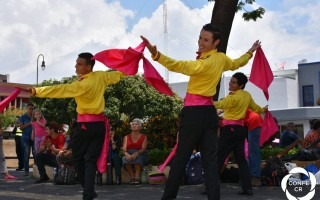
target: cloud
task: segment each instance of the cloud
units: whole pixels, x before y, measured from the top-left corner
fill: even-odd
[[[232,46],[232,48],[228,48],[228,54],[235,56],[242,54],[240,49],[246,50],[255,39],[260,39],[262,42],[262,47],[273,70],[277,70],[276,64],[277,66],[286,61],[285,69],[297,69],[299,60],[306,59],[310,62],[315,62],[319,61],[319,57],[320,49],[316,47],[320,42],[319,37],[316,36],[319,28],[313,25],[320,23],[320,19],[315,16],[320,8],[320,3],[315,3],[311,1],[301,2],[296,4],[292,4],[292,1],[284,1],[282,6],[286,9],[276,10],[275,11],[266,9],[266,12],[263,18],[255,22],[245,22],[240,18],[241,13],[237,14],[234,21],[229,43],[229,47]],[[245,68],[245,73],[250,73],[252,63],[250,62]]]
[[[76,0],[65,1],[61,0],[49,1],[35,0],[31,1],[25,0],[3,1],[0,10],[0,24],[2,28],[0,34],[0,45],[1,74],[10,74],[10,82],[35,83],[36,79],[36,65],[37,57],[41,52],[45,57],[47,68],[43,71],[39,70],[39,82],[46,79],[59,79],[74,75],[74,65],[78,54],[85,51],[96,53],[105,49],[114,48],[124,48],[137,45],[141,42],[139,36],[144,35],[157,46],[160,51],[164,52],[163,11],[161,4],[147,17],[143,17],[135,21],[133,25],[129,24],[130,19],[135,19],[139,13],[125,8],[117,1],[91,0],[92,1]],[[236,14],[230,36],[227,54],[232,58],[238,57],[249,49],[253,42],[259,38],[262,42],[264,51],[273,70],[277,70],[276,65],[286,62],[285,69],[297,69],[297,65],[300,60],[307,59],[309,63],[319,61],[318,55],[320,50],[317,46],[320,42],[318,36],[320,19],[318,15],[320,3],[309,0],[304,1],[284,0],[277,3],[277,8],[267,9],[264,17],[256,22],[245,22],[242,18],[242,12]],[[168,34],[167,53],[171,58],[187,60],[194,59],[196,55],[198,34],[202,26],[210,21],[214,3],[209,3],[200,8],[193,9],[186,5],[180,0],[167,0],[167,22]],[[174,73],[170,73],[170,82],[187,81],[188,77]],[[152,62],[164,77],[165,68],[154,62]],[[252,62],[239,71],[250,73]],[[97,63],[94,70],[106,70],[105,66]],[[254,8],[260,5],[255,3]],[[146,56],[150,56],[146,51]]]
[[[133,27],[132,34],[137,35],[141,34],[147,37],[152,44],[156,45],[159,51],[175,59],[179,59],[186,60],[195,59],[198,46],[197,44],[199,33],[203,25],[210,22],[213,3],[209,3],[209,4],[200,9],[191,9],[179,0],[168,1],[167,12],[167,31],[168,29],[167,38],[167,52],[165,51],[164,40],[163,14],[163,10],[161,6],[156,10],[149,19],[145,18],[142,19]],[[176,82],[187,81],[188,77],[181,74],[170,72],[169,77],[170,82]],[[152,62],[165,79],[165,68],[154,62]]]
[[[119,2],[107,3],[102,0],[81,1],[77,0],[73,0],[65,1],[61,0],[49,1],[39,1],[17,0],[3,2],[0,11],[0,25],[2,28],[0,35],[0,41],[2,45],[0,48],[0,58],[4,67],[1,73],[10,75],[11,82],[20,82],[35,83],[36,79],[37,57],[40,53],[44,54],[47,67],[45,71],[39,72],[39,80],[54,78],[60,79],[62,77],[74,75],[74,70],[73,66],[78,53],[85,51],[90,51],[94,53],[102,49],[112,47],[119,40],[119,36],[124,35],[127,26],[126,17],[133,17],[133,12],[122,8]]]

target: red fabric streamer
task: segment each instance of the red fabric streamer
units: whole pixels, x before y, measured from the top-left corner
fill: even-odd
[[[101,173],[105,173],[107,169],[107,161],[108,157],[109,143],[110,138],[109,131],[110,130],[109,125],[108,119],[106,117],[105,122],[105,126],[106,130],[104,142],[101,152],[96,164],[97,166],[97,170]]]
[[[269,97],[268,88],[272,82],[274,77],[267,59],[266,58],[263,51],[261,47],[257,49],[256,52],[252,66],[250,78],[249,80],[255,85],[261,89],[261,91],[262,89],[267,100],[269,100]]]
[[[110,68],[115,69],[124,73],[128,75],[133,75],[137,73],[138,71],[138,65],[140,60],[142,56],[142,53],[138,52],[133,49],[129,47],[128,49],[113,49],[105,50],[96,54],[93,58],[93,59],[98,61]]]
[[[143,42],[141,43],[135,48],[133,49],[141,53],[143,53],[146,46],[146,44],[147,43]]]
[[[166,159],[164,163],[159,166],[159,171],[162,172],[163,172],[164,169],[167,165],[173,158],[175,156],[178,144],[177,142],[167,158]]]
[[[173,96],[173,93],[161,76],[147,59],[143,57],[143,52],[145,48],[146,44],[143,42],[135,48],[121,49],[111,49],[102,51],[96,54],[93,59],[98,61],[110,68],[115,69],[124,73],[128,75],[133,75],[137,73],[139,65],[139,61],[143,58],[144,66],[144,76],[147,83],[153,87],[158,91],[169,96]]]
[[[161,76],[149,61],[144,57],[143,58],[144,77],[146,81],[146,82],[153,87],[158,91],[169,96],[173,96],[173,92],[172,91],[166,83]]]
[[[262,145],[272,136],[278,131],[279,131],[279,128],[274,118],[271,113],[267,110],[264,117],[263,123],[261,128],[260,137],[260,146],[264,146]]]
[[[21,90],[22,89],[16,88],[11,94],[2,101],[0,103],[0,112],[2,112],[9,104],[12,100],[13,100],[20,94]]]

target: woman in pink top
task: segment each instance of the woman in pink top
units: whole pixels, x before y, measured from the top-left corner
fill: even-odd
[[[30,138],[34,141],[34,145],[35,153],[38,153],[39,151],[40,146],[42,142],[46,136],[45,125],[46,125],[46,121],[42,114],[42,113],[39,109],[35,109],[32,114],[32,125],[33,129],[32,130],[32,138]]]

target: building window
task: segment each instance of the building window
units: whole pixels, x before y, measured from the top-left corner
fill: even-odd
[[[295,124],[295,131],[294,131],[299,137],[300,138],[304,138],[304,128],[303,124]],[[284,125],[279,125],[280,137],[281,137],[282,132],[284,132],[287,128],[287,124],[282,124]]]
[[[305,86],[302,86],[303,103],[303,105],[304,107],[309,106],[314,106],[314,100],[313,85],[309,85]]]

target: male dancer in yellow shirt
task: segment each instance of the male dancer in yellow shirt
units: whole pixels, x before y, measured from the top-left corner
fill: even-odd
[[[118,82],[125,76],[123,73],[116,71],[109,72],[101,71],[92,71],[96,60],[92,60],[93,55],[90,53],[82,53],[78,55],[75,67],[79,80],[69,84],[65,84],[25,89],[35,96],[43,98],[74,98],[77,105],[76,109],[78,114],[77,119],[77,126],[73,135],[71,147],[73,151],[73,158],[74,166],[77,170],[77,174],[80,182],[84,189],[83,194],[83,200],[91,200],[97,197],[97,195],[94,190],[95,176],[97,168],[96,163],[101,151],[103,144],[106,131],[104,119],[105,121],[104,113],[105,105],[104,94],[107,86]]]
[[[179,136],[179,141],[175,157],[172,162],[168,181],[167,181],[162,200],[175,199],[178,193],[180,181],[185,173],[185,167],[195,147],[199,146],[203,163],[206,189],[209,200],[220,200],[220,186],[217,163],[217,141],[218,119],[216,109],[213,104],[212,98],[216,91],[216,87],[223,72],[229,70],[235,70],[247,63],[256,49],[260,47],[260,42],[256,41],[249,50],[238,59],[232,60],[223,53],[217,51],[217,46],[220,41],[220,31],[214,24],[205,24],[202,29],[198,41],[198,56],[196,60],[192,61],[181,61],[175,60],[164,55],[157,50],[156,46],[151,45],[145,37],[141,36],[151,54],[153,59],[158,62],[171,71],[181,73],[190,76],[186,96],[184,100],[184,106],[181,113]]]
[[[230,80],[229,84],[229,88],[230,92],[228,96],[223,99],[219,101],[215,101],[214,104],[217,109],[222,109],[224,113],[222,124],[222,128],[220,129],[220,133],[218,145],[218,168],[221,173],[225,161],[232,151],[238,165],[239,169],[240,180],[242,189],[238,194],[243,195],[253,195],[252,188],[250,171],[247,162],[245,158],[245,147],[244,149],[246,135],[247,133],[244,126],[244,118],[245,118],[247,109],[249,108],[253,111],[261,114],[265,112],[267,107],[262,108],[254,102],[249,92],[243,90],[245,86],[248,81],[247,77],[243,73],[239,72],[234,74]]]

